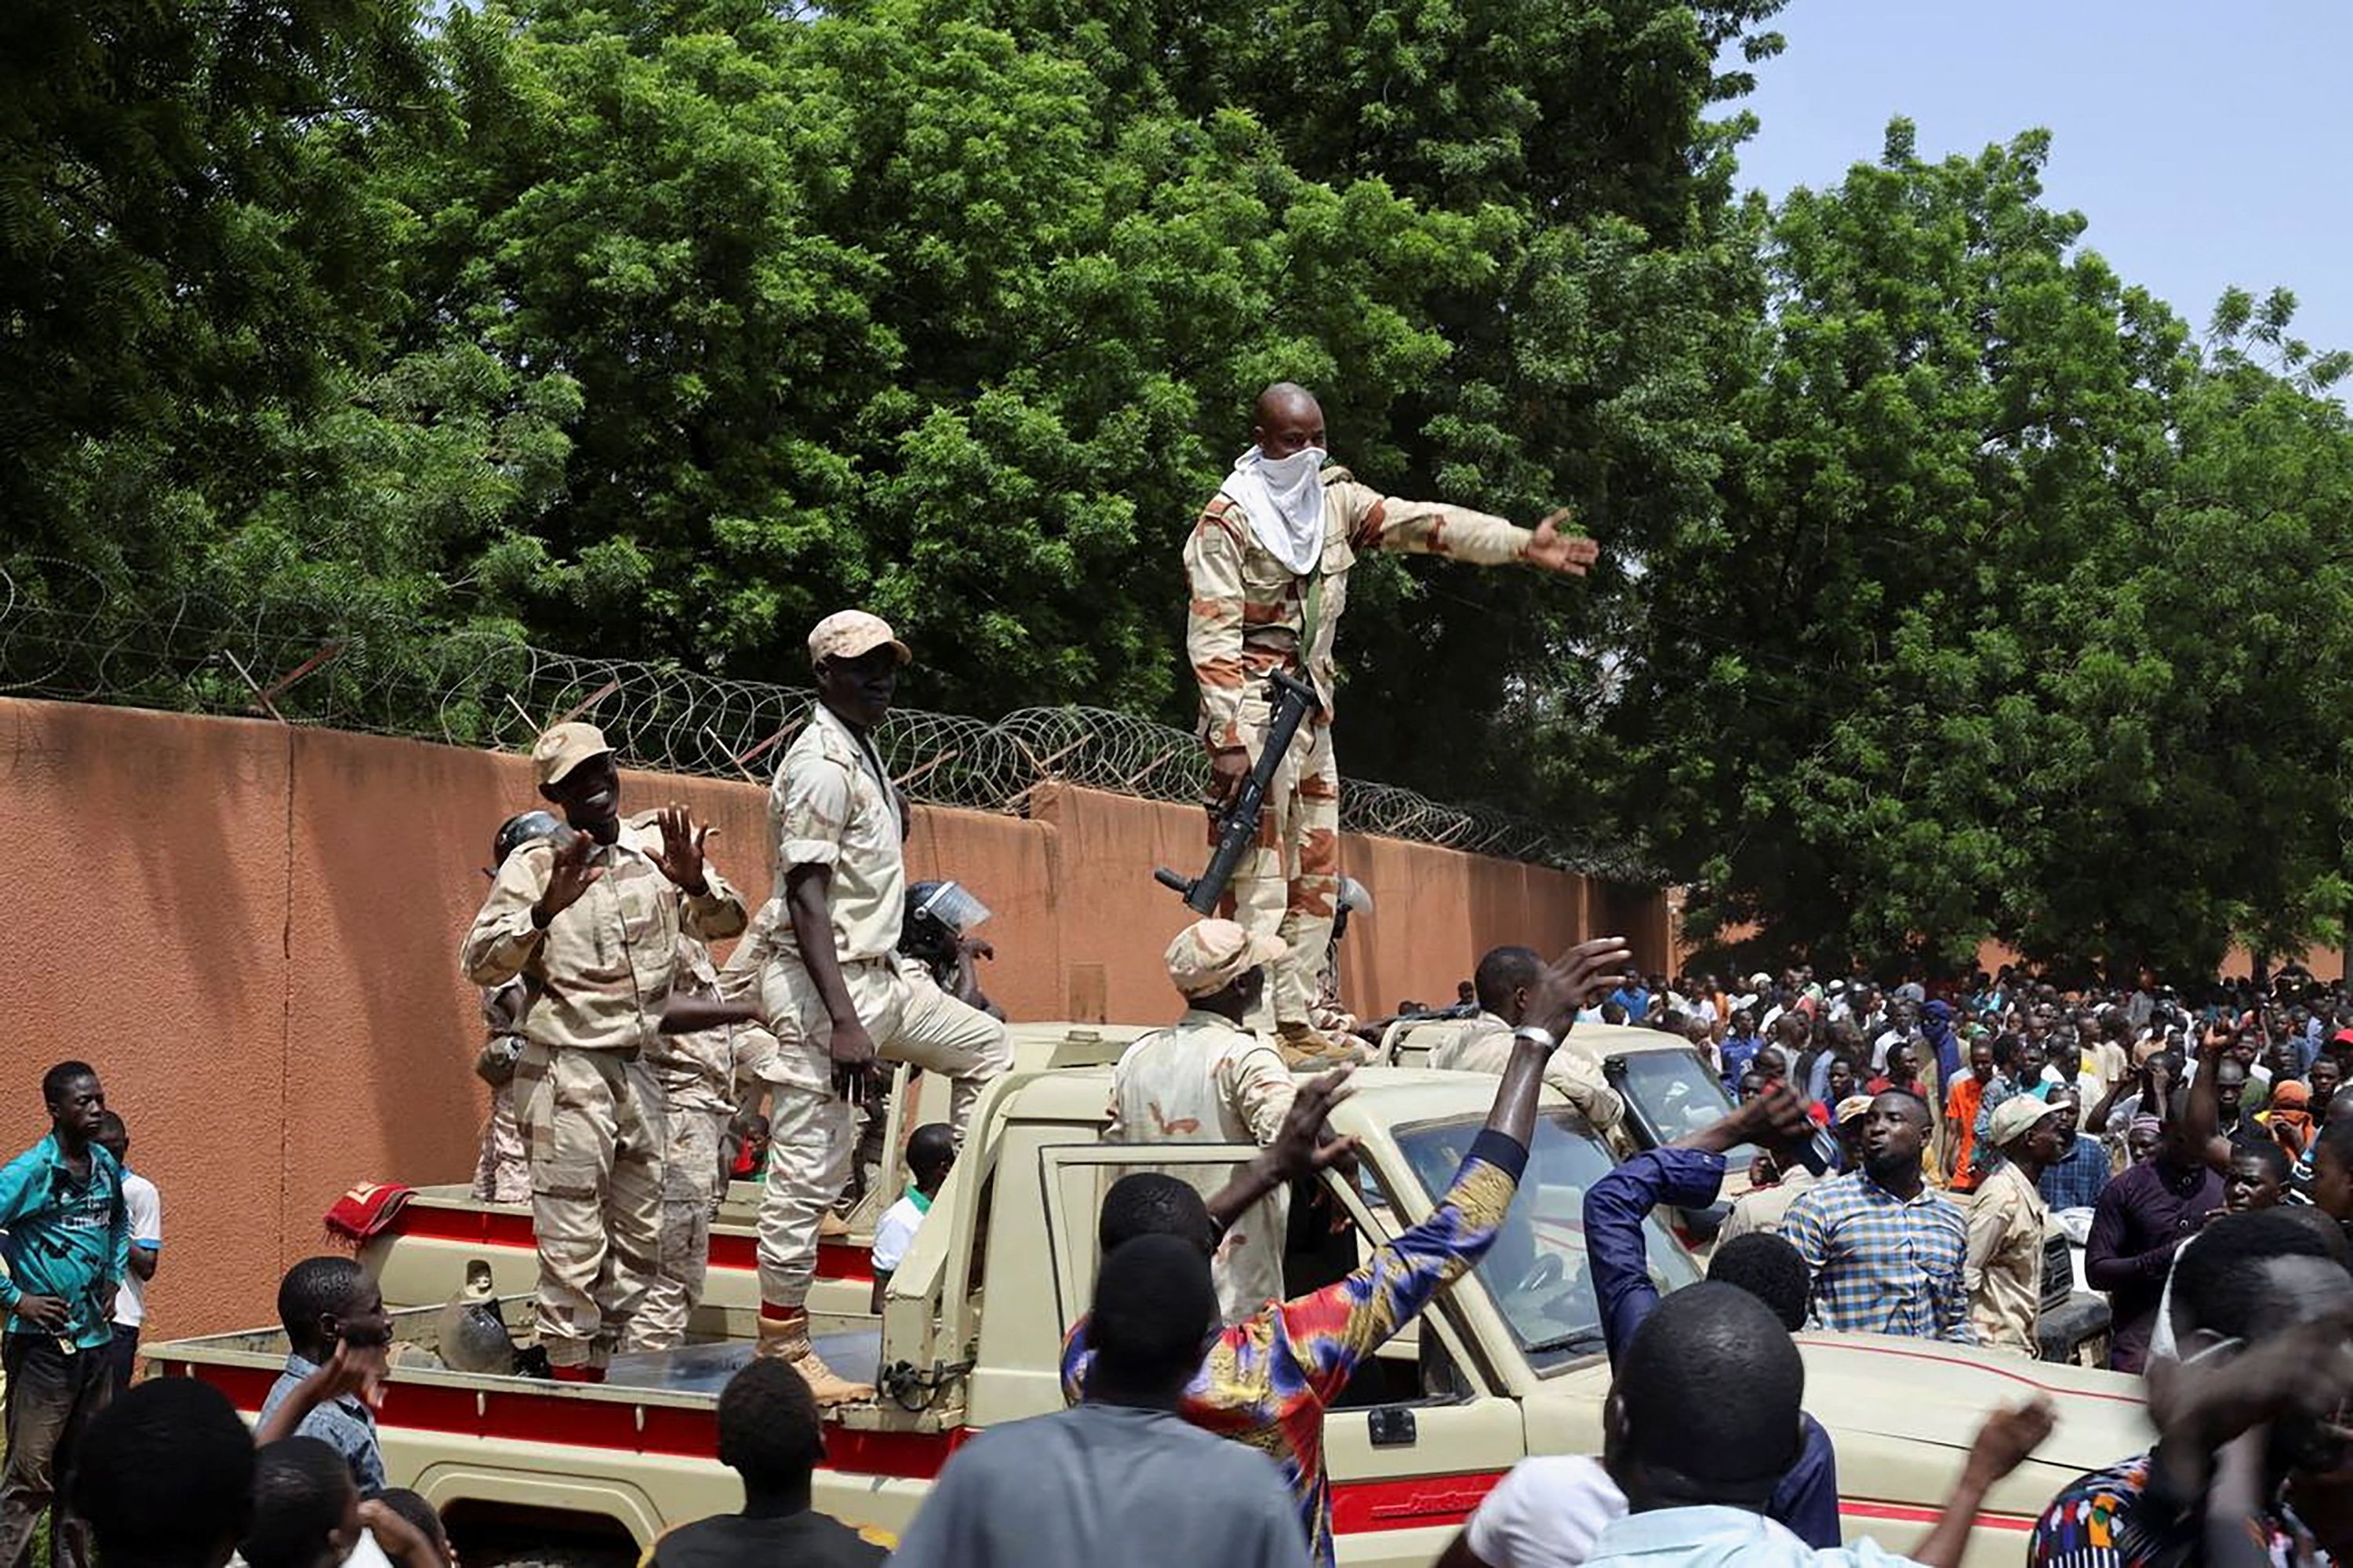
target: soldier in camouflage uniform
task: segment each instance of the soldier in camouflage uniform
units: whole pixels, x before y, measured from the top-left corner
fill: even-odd
[[[1246,859],[1230,885],[1236,919],[1254,932],[1280,936],[1289,954],[1274,967],[1270,996],[1278,1041],[1296,1065],[1352,1053],[1316,1030],[1311,1017],[1338,879],[1339,779],[1332,746],[1335,630],[1345,608],[1348,574],[1359,553],[1382,550],[1444,556],[1482,565],[1525,563],[1546,570],[1582,575],[1597,556],[1593,542],[1559,533],[1557,511],[1531,530],[1461,507],[1385,497],[1326,461],[1324,419],[1317,401],[1301,387],[1280,383],[1261,395],[1255,412],[1254,442],[1195,523],[1184,552],[1190,593],[1187,649],[1201,696],[1201,733],[1212,764],[1212,807],[1229,801],[1256,762],[1271,714],[1263,694],[1267,673],[1277,669],[1313,683],[1323,707],[1299,732],[1271,782],[1256,853]]]
[[[539,1266],[538,1333],[554,1375],[563,1381],[600,1382],[658,1266],[664,1124],[659,1089],[643,1059],[671,995],[681,932],[709,940],[734,936],[747,924],[744,903],[703,857],[703,830],[678,805],[625,821],[619,817],[620,780],[608,744],[592,725],[566,722],[542,733],[532,753],[542,794],[563,809],[571,831],[520,846],[503,863],[461,950],[462,969],[475,985],[496,986],[521,974],[534,992],[521,1026],[527,1041],[514,1077],[518,1118],[527,1141]]]
[[[1127,1048],[1114,1068],[1106,1142],[1271,1144],[1295,1095],[1293,1074],[1273,1044],[1241,1022],[1264,995],[1269,965],[1284,956],[1279,940],[1253,935],[1231,920],[1199,920],[1176,936],[1165,953],[1169,978],[1187,1002],[1187,1010],[1175,1026],[1142,1036]],[[1220,1308],[1227,1324],[1241,1321],[1284,1295],[1282,1267],[1287,1206],[1280,1189],[1257,1202],[1225,1233],[1213,1262]],[[1231,1166],[1171,1166],[1166,1172],[1201,1191],[1206,1201],[1233,1176]]]
[[[662,1093],[665,1135],[659,1269],[649,1283],[624,1348],[629,1351],[664,1351],[683,1344],[691,1313],[702,1299],[707,1272],[711,1223],[725,1194],[721,1152],[742,1088],[776,1048],[774,1040],[756,1021],[727,1021],[707,1028],[670,1033],[682,1013],[694,1022],[688,1001],[721,1007],[756,1003],[756,984],[728,986],[705,944],[683,934],[679,942],[681,968],[664,1029],[648,1046],[645,1058]]]
[[[886,715],[908,651],[877,616],[845,610],[822,620],[808,638],[819,699],[777,768],[768,806],[777,891],[755,929],[764,1014],[779,1047],[760,1073],[773,1088],[771,1151],[759,1218],[760,1353],[792,1361],[821,1406],[871,1397],[873,1387],[837,1376],[812,1347],[806,1309],[823,1217],[846,1184],[855,1138],[852,1113],[878,1059],[916,1065],[951,1078],[951,1124],[960,1143],[980,1090],[1011,1064],[1011,1044],[1002,1022],[944,992],[921,963],[896,954],[905,912],[905,804],[885,772],[871,732]]]

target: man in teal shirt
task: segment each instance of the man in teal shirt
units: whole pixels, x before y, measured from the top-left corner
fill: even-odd
[[[111,1393],[112,1300],[128,1266],[129,1231],[120,1166],[96,1141],[106,1111],[103,1092],[94,1069],[79,1061],[52,1067],[42,1080],[51,1134],[0,1170],[0,1227],[9,1277],[0,1281],[0,1310],[5,1311],[5,1461],[0,1471],[0,1568],[29,1568],[32,1538],[41,1513],[50,1510],[53,1568],[87,1568],[91,1560],[88,1527],[70,1509],[72,1469],[83,1433]]]

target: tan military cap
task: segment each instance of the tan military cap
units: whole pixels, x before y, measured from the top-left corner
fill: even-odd
[[[1850,1095],[1837,1103],[1833,1116],[1834,1123],[1842,1126],[1849,1121],[1869,1115],[1873,1103],[1873,1097],[1867,1094]]]
[[[881,618],[862,610],[839,610],[818,623],[808,637],[808,649],[813,664],[828,658],[854,659],[886,644],[894,651],[898,663],[904,665],[912,660],[911,651],[896,638],[892,627]]]
[[[2003,1102],[1992,1114],[1989,1140],[1995,1149],[2004,1148],[2031,1131],[2042,1121],[2058,1114],[2057,1108],[2029,1094],[2021,1094]]]
[[[1167,948],[1165,959],[1172,982],[1187,998],[1209,995],[1229,986],[1250,969],[1282,958],[1289,950],[1285,943],[1271,937],[1253,937],[1236,922],[1215,918],[1200,920],[1177,935]]]
[[[577,766],[597,757],[610,754],[613,749],[598,727],[584,722],[575,721],[555,725],[542,732],[534,743],[532,755],[539,784],[545,788],[561,781]]]

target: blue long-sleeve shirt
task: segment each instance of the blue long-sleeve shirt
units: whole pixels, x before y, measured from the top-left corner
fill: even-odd
[[[1702,1150],[1662,1147],[1635,1156],[1588,1188],[1584,1202],[1585,1240],[1606,1343],[1613,1364],[1661,1298],[1648,1270],[1644,1224],[1651,1210],[1662,1203],[1699,1209],[1715,1202],[1725,1170],[1723,1156]],[[1766,1512],[1817,1550],[1835,1549],[1842,1545],[1834,1451],[1826,1431],[1810,1415],[1804,1415],[1801,1452],[1773,1493]]]
[[[6,1233],[0,1253],[8,1265],[9,1277],[0,1281],[0,1312],[11,1313],[26,1293],[59,1298],[68,1305],[68,1323],[59,1335],[85,1351],[109,1346],[112,1340],[111,1307],[114,1288],[127,1271],[130,1238],[119,1165],[102,1147],[90,1145],[88,1176],[75,1178],[52,1134],[0,1169],[0,1229]],[[11,1317],[8,1332],[45,1332]]]

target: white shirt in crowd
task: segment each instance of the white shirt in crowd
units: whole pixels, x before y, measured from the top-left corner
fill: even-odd
[[[123,1171],[122,1187],[132,1248],[153,1254],[160,1252],[163,1236],[161,1199],[153,1183],[132,1171]],[[144,1294],[146,1282],[134,1269],[126,1272],[115,1301],[113,1322],[130,1328],[142,1327],[145,1315]]]
[[[1480,1504],[1467,1523],[1468,1546],[1479,1561],[1492,1568],[1575,1568],[1586,1561],[1600,1531],[1627,1512],[1626,1499],[1597,1459],[1584,1457],[1537,1457],[1520,1461]]]

